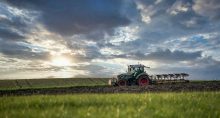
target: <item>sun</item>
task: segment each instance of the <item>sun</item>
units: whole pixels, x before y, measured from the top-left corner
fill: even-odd
[[[71,66],[71,60],[69,58],[63,57],[54,57],[53,59],[52,57],[51,64],[51,65],[56,66],[60,66],[58,67],[65,66]]]

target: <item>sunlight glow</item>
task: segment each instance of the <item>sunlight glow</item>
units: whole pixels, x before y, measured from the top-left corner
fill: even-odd
[[[71,60],[65,57],[54,57],[51,61],[51,65],[56,66],[60,66],[58,67],[63,66],[71,66]]]

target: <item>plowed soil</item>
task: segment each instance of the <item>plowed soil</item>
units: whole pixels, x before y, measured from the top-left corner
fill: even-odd
[[[163,84],[153,85],[149,85],[145,87],[133,86],[122,87],[104,86],[82,86],[72,87],[52,88],[41,88],[37,89],[35,88],[27,89],[7,90],[0,90],[0,96],[20,95],[28,95],[47,94],[66,94],[85,93],[134,93],[153,92],[175,92],[194,91],[220,91],[220,81],[202,81],[200,82],[178,83],[172,83],[174,84],[169,83]]]

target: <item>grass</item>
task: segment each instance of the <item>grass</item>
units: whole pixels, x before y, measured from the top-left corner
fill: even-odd
[[[88,86],[103,85],[107,85],[108,81],[109,78],[57,78],[53,79],[30,79],[6,80],[0,80],[0,90],[12,90],[19,89],[36,88],[45,88],[64,87],[81,86]]]
[[[154,118],[170,117],[177,118],[175,117],[186,118],[190,117],[197,118],[220,117],[220,92],[185,92],[181,93],[154,93],[132,94],[85,94],[63,95],[44,95],[24,96],[20,96],[0,97],[0,118],[9,118],[13,117],[20,118],[58,118],[62,117],[69,118],[83,118],[87,117],[96,118],[139,118],[156,117]]]

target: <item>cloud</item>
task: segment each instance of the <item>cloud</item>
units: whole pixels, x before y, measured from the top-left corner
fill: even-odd
[[[10,30],[8,29],[6,29],[0,28],[0,39],[10,41],[8,40],[12,41],[15,40],[20,41],[18,40],[23,40],[25,37],[18,33]]]
[[[71,35],[75,34],[88,33],[95,30],[107,30],[115,27],[122,26],[126,25],[130,23],[130,20],[124,15],[119,12],[121,12],[121,8],[123,4],[123,1],[113,0],[104,0],[106,1],[100,0],[91,1],[89,0],[68,0],[64,2],[59,0],[50,0],[46,1],[42,0],[34,1],[36,0],[22,0],[20,1],[7,1],[9,4],[17,7],[23,9],[33,10],[40,11],[41,13],[41,17],[39,18],[47,28],[48,29],[55,32],[59,33],[63,35]]]
[[[79,74],[75,76],[77,76],[81,77],[79,76],[90,77],[107,77],[111,76],[112,73],[109,73],[105,72],[107,68],[106,68],[101,65],[94,64],[91,64],[87,65],[82,65],[74,66],[71,68],[78,70],[87,70],[87,74],[89,75],[81,75]]]
[[[217,50],[219,50],[220,49],[219,32],[206,32],[208,33],[195,34],[187,36],[176,38],[178,39],[169,40],[161,44],[162,45],[167,45],[171,46],[171,45],[173,46],[169,48],[172,50],[174,50],[178,48],[179,50],[190,51],[188,52],[202,51],[202,55],[210,56],[210,55],[214,57],[212,58],[219,59],[220,59],[219,53],[220,54]]]
[[[201,53],[202,53],[201,51],[193,52],[186,52],[177,50],[171,51],[168,49],[164,50],[159,50],[155,52],[149,53],[151,54],[146,55],[146,59],[152,60],[167,61],[181,61],[194,60],[200,57],[201,57]]]
[[[28,60],[37,59],[44,60],[48,59],[50,54],[47,52],[36,52],[32,50],[33,49],[24,45],[22,45],[23,43],[16,42],[12,42],[0,41],[0,52],[3,54],[12,58],[16,58]]]
[[[27,40],[26,38],[31,26],[30,27],[30,22],[32,22],[32,18],[28,15],[31,15],[31,12],[28,12],[24,10],[20,10],[16,8],[10,6],[3,2],[1,2],[0,7],[0,53],[1,53],[9,57],[13,58],[28,59],[26,60],[33,59],[41,59],[45,58],[47,54],[44,52],[34,52],[32,48],[21,44],[29,44],[31,45]]]
[[[14,11],[19,12],[21,12],[17,10],[19,9],[12,8],[3,3],[1,3],[0,6],[0,38],[1,40],[10,41],[19,41],[24,40],[25,36],[24,35],[25,31],[26,33],[25,29],[27,26],[27,20],[24,16],[20,16],[15,13],[14,12]]]
[[[190,61],[195,60],[202,57],[202,52],[200,51],[191,52],[187,52],[179,50],[176,50],[172,51],[168,49],[162,50],[164,49],[158,49],[155,51],[148,53],[144,53],[140,51],[120,52],[119,54],[115,55],[114,50],[110,49],[108,49],[108,53],[106,54],[105,52],[104,55],[101,57],[104,57],[108,59],[110,58],[114,59],[115,58],[123,58],[127,59],[142,60],[147,60],[157,62],[165,62],[174,63],[182,61]],[[123,54],[120,54],[121,53]]]
[[[190,9],[190,5],[192,5],[188,2],[184,3],[183,1],[176,1],[172,6],[171,8],[166,11],[168,12],[172,15],[176,15],[182,12],[186,12]]]
[[[193,10],[198,14],[202,16],[208,17],[215,20],[219,20],[220,16],[219,12],[220,10],[220,1],[218,0],[194,0]]]
[[[204,33],[208,31],[213,31],[219,29],[219,27],[211,26],[212,25],[209,20],[208,18],[201,16],[194,12],[193,8],[192,10],[193,2],[191,1],[180,0],[176,1],[169,0],[167,1],[163,1],[158,4],[154,4],[154,2],[146,1],[144,1],[138,0],[142,2],[137,2],[137,4],[141,4],[143,7],[144,5],[143,9],[147,10],[149,15],[151,19],[151,22],[147,24],[143,24],[139,23],[143,26],[141,26],[139,32],[139,36],[141,40],[145,40],[149,44],[158,44],[158,42],[162,42],[168,40],[176,39],[179,37],[200,33]],[[172,16],[171,12],[175,11],[174,12],[178,13]],[[150,7],[152,9],[147,9]]]

